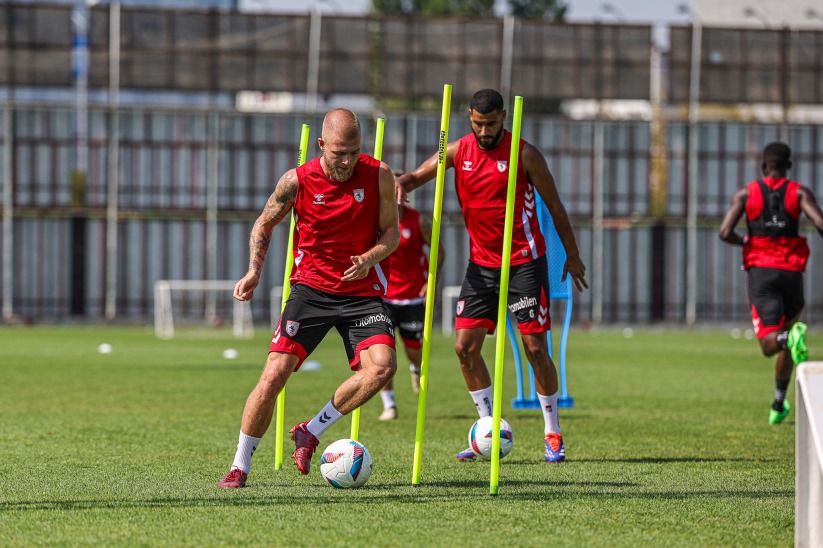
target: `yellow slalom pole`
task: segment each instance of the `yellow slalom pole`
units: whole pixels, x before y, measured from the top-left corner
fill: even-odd
[[[286,388],[284,386],[276,399],[275,445],[275,470],[281,470],[283,466],[283,454]],[[292,211],[291,217],[284,272],[281,308],[281,313],[289,297],[291,288],[289,282],[293,265],[293,236],[295,229],[295,219]],[[309,124],[303,124],[299,148],[297,165],[301,167],[306,161],[310,129]]]
[[[496,348],[493,393],[493,432],[499,432],[502,409],[502,391],[506,334],[507,304],[509,281],[515,195],[520,149],[520,142],[523,96],[515,96],[508,179],[506,206],[499,295],[496,342]],[[498,495],[499,466],[500,462],[500,435],[492,435],[492,453],[490,477],[490,495]]]
[[[385,118],[377,118],[374,158],[382,161],[383,136],[384,138]],[[351,433],[350,438],[353,440],[358,440],[361,408],[359,407],[352,411]]]
[[[432,214],[432,231],[430,248],[429,269],[425,310],[425,318],[423,336],[420,387],[418,398],[418,408],[413,466],[412,485],[416,486],[420,484],[421,474],[422,446],[424,434],[425,414],[428,381],[435,292],[439,246],[443,193],[446,165],[446,152],[448,141],[448,136],[452,88],[451,84],[444,84],[443,101],[441,117],[441,125],[438,148],[438,159],[434,207]]]

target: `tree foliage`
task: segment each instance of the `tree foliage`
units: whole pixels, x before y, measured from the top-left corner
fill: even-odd
[[[372,0],[372,10],[378,14],[398,14],[432,16],[450,15],[473,16],[493,16],[495,0]],[[511,14],[517,17],[529,19],[545,19],[563,22],[568,5],[561,0],[507,0]]]
[[[545,19],[560,22],[564,21],[568,5],[560,0],[507,0],[511,14],[517,17],[528,19]]]
[[[473,16],[493,16],[495,0],[372,0],[373,11],[380,14],[402,14],[431,16],[450,15]]]

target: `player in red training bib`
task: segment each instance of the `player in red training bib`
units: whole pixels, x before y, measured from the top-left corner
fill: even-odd
[[[245,486],[252,456],[271,421],[276,399],[290,377],[333,327],[342,337],[353,374],[338,387],[332,398],[312,420],[299,423],[290,430],[296,447],[292,457],[300,472],[307,475],[321,435],[344,415],[364,404],[392,377],[396,369],[394,331],[382,300],[387,288],[387,275],[379,264],[398,246],[399,234],[394,176],[386,164],[361,153],[361,130],[356,114],[346,109],[334,109],[325,116],[318,145],[323,155],[283,174],[251,231],[249,272],[235,285],[234,298],[243,301],[250,300],[258,284],[274,227],[286,218],[293,208],[295,217],[294,262],[291,279],[291,293],[274,333],[263,373],[247,400],[243,413],[237,450],[230,470],[217,486],[224,488],[239,488]]]
[[[422,338],[425,319],[425,306],[427,290],[429,261],[426,249],[431,243],[431,222],[429,218],[399,200],[398,211],[400,231],[400,242],[398,247],[387,259],[390,272],[388,291],[383,299],[392,321],[402,340],[406,355],[409,359],[412,387],[415,394],[419,393],[420,371],[422,359]],[[382,422],[397,419],[397,409],[394,393],[393,381],[391,379],[380,393],[384,409],[379,418]],[[438,247],[437,272],[439,273],[445,258],[445,250],[441,243]],[[401,176],[402,172],[396,171],[394,176]]]
[[[743,246],[743,267],[747,274],[747,288],[754,329],[763,354],[768,357],[777,355],[775,368],[776,384],[775,396],[770,410],[769,424],[780,424],[790,412],[790,404],[785,398],[794,366],[809,358],[805,339],[806,325],[798,320],[804,306],[803,275],[809,252],[805,237],[799,235],[799,219],[802,211],[823,236],[823,214],[811,189],[787,178],[787,172],[792,166],[790,149],[785,143],[775,142],[767,145],[763,151],[761,168],[764,178],[749,183],[734,194],[719,231],[720,238],[729,244]],[[747,227],[746,235],[741,236],[734,229],[744,213]]]
[[[481,354],[484,338],[496,328],[511,139],[511,134],[503,126],[506,116],[502,96],[495,90],[483,89],[473,95],[469,111],[472,133],[446,145],[446,168],[454,168],[456,189],[470,240],[470,258],[456,309],[456,351],[467,386],[481,418],[492,414],[493,396],[492,380]],[[580,257],[573,230],[544,157],[533,145],[521,140],[516,185],[508,308],[516,316],[526,355],[534,370],[535,382],[544,417],[545,460],[552,463],[565,461],[565,450],[558,419],[558,379],[555,365],[549,355],[546,332],[550,330],[548,269],[545,253],[545,244],[535,209],[535,192],[539,193],[550,211],[555,227],[567,253],[563,277],[570,275],[579,291],[588,286],[585,277],[585,266]],[[415,170],[397,179],[397,183],[404,192],[409,192],[435,178],[438,158],[436,153]],[[458,460],[473,460],[476,454],[469,448],[457,454]]]

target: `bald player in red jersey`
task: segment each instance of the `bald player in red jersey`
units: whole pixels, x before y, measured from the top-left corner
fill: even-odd
[[[419,393],[420,371],[422,360],[422,337],[425,318],[425,305],[428,286],[428,273],[429,263],[426,247],[430,246],[432,229],[430,219],[415,209],[405,205],[401,199],[398,208],[400,231],[400,242],[398,247],[387,259],[390,271],[389,288],[383,299],[394,325],[402,340],[406,355],[410,362],[410,370],[414,394]],[[392,379],[380,392],[384,410],[378,418],[382,421],[394,420],[398,415]],[[437,271],[439,272],[446,257],[445,250],[441,242],[438,247]],[[401,176],[402,172],[396,171],[394,176]]]
[[[493,406],[492,379],[480,352],[486,335],[494,332],[496,325],[503,241],[511,135],[503,126],[506,116],[502,97],[496,90],[484,89],[473,95],[469,111],[472,133],[446,145],[446,167],[455,169],[456,190],[470,239],[470,258],[456,309],[456,351],[466,383],[480,417],[491,416]],[[534,371],[536,387],[544,417],[545,461],[552,463],[565,461],[565,450],[557,413],[558,379],[555,365],[549,355],[546,332],[550,330],[548,269],[545,253],[546,248],[535,208],[535,191],[539,193],[548,208],[567,255],[563,278],[570,274],[579,292],[588,287],[585,277],[585,266],[579,255],[574,233],[550,171],[542,154],[533,145],[521,140],[515,198],[508,308],[515,314],[527,357]],[[438,158],[436,153],[415,170],[396,179],[403,192],[409,192],[431,180],[436,176]],[[470,448],[457,454],[458,460],[474,460],[475,453]]]
[[[790,404],[785,398],[794,366],[809,358],[805,338],[807,326],[798,320],[804,306],[803,275],[809,252],[806,238],[799,235],[799,220],[802,212],[810,219],[819,233],[823,236],[823,214],[811,189],[787,178],[787,172],[792,166],[790,149],[785,143],[775,142],[767,145],[763,151],[761,167],[763,178],[749,183],[734,194],[719,231],[720,238],[730,244],[743,246],[743,268],[747,273],[747,289],[754,329],[763,354],[768,357],[777,355],[775,364],[776,390],[770,410],[769,423],[773,425],[781,423],[790,412]],[[745,215],[747,233],[742,236],[735,232],[736,223]]]
[[[361,129],[356,115],[348,109],[334,109],[325,116],[318,143],[323,155],[286,172],[280,179],[251,231],[249,272],[235,285],[234,298],[243,301],[250,300],[259,282],[274,226],[286,219],[293,208],[295,216],[294,265],[290,279],[292,290],[273,335],[264,371],[245,404],[236,454],[230,470],[217,485],[222,488],[237,488],[245,486],[252,456],[271,421],[276,399],[290,377],[333,327],[342,337],[353,374],[338,387],[330,401],[312,420],[299,423],[290,430],[296,448],[292,456],[300,472],[308,475],[311,460],[322,434],[344,415],[366,403],[392,377],[396,369],[394,331],[382,300],[387,288],[387,276],[379,263],[398,246],[399,234],[394,176],[387,165],[361,152]]]

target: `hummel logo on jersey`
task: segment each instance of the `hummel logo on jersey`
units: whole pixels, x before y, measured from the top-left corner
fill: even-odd
[[[331,418],[328,414],[327,412],[324,412],[322,416],[318,419],[320,423],[322,423],[324,424],[330,420],[331,420]]]
[[[407,228],[403,228],[405,229],[402,229],[401,234],[404,239],[409,239],[411,235],[411,230]]]
[[[325,204],[324,198],[324,194],[322,193],[318,193],[314,194],[314,199],[313,204]]]
[[[290,337],[294,337],[297,333],[300,327],[300,323],[295,321],[287,320],[286,331]]]
[[[463,164],[462,170],[465,171],[471,171],[473,170],[471,161],[464,161]]]
[[[364,189],[354,189],[353,193],[355,200],[359,203],[363,202],[364,196]]]
[[[507,167],[507,161],[503,160],[499,160],[498,159],[497,164],[498,171],[502,173],[506,171]]]

